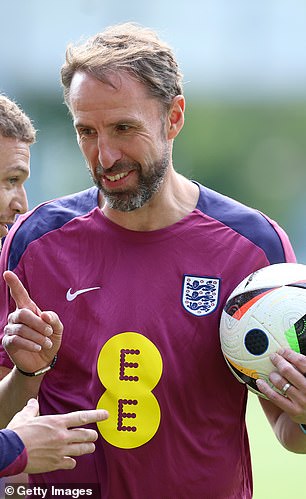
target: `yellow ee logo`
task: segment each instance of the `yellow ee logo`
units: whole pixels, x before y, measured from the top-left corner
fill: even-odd
[[[106,390],[98,402],[97,407],[108,410],[110,419],[97,423],[99,431],[105,440],[116,447],[128,449],[138,447],[148,442],[157,432],[160,422],[160,407],[152,391],[159,381],[162,373],[162,358],[156,346],[146,337],[136,332],[125,332],[116,335],[109,339],[103,347],[99,355],[97,365],[98,375]]]

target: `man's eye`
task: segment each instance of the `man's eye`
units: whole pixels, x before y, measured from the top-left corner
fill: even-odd
[[[18,177],[12,177],[8,179],[8,181],[11,185],[15,185],[18,181]]]
[[[120,131],[126,131],[130,130],[131,126],[130,128],[130,125],[122,123],[123,124],[118,124],[117,126],[117,130]]]
[[[86,136],[90,136],[95,134],[95,130],[94,130],[90,128],[80,128],[79,130],[78,128],[78,133],[80,137]]]

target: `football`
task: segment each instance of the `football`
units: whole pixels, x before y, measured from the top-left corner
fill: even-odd
[[[281,263],[265,267],[251,274],[240,283],[229,296],[222,312],[220,324],[220,334],[221,348],[225,359],[231,371],[239,381],[246,384],[248,389],[259,396],[263,396],[256,386],[256,379],[261,378],[268,382],[274,389],[278,391],[271,383],[268,377],[271,372],[276,369],[270,360],[269,356],[283,347],[288,347],[299,353],[306,354],[306,265],[294,263]]]

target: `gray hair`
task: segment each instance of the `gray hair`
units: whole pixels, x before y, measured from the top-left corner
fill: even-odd
[[[108,78],[111,73],[118,71],[126,71],[137,80],[145,85],[151,95],[159,99],[168,108],[173,98],[183,93],[182,75],[172,50],[165,42],[161,41],[155,32],[151,30],[132,23],[125,23],[109,27],[104,31],[88,39],[85,43],[74,46],[70,44],[66,51],[66,59],[61,69],[61,78],[64,89],[64,98],[69,107],[69,94],[72,78],[77,71],[85,72],[106,83],[110,83]]]

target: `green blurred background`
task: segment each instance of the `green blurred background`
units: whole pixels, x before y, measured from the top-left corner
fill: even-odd
[[[184,174],[262,211],[277,221],[289,234],[299,261],[306,264],[306,166],[306,0],[223,0],[155,1],[150,3],[139,0],[124,1],[74,0],[43,2],[36,0],[12,0],[1,4],[0,59],[0,90],[16,100],[30,114],[38,131],[38,142],[32,147],[32,175],[27,185],[30,207],[45,200],[86,188],[91,182],[76,142],[70,118],[63,102],[59,80],[59,70],[64,58],[66,45],[96,33],[107,25],[132,20],[151,27],[174,47],[184,75],[187,104],[185,128],[175,142],[174,166]],[[256,499],[304,498],[304,468],[306,457],[288,454],[276,441],[261,413],[256,397],[251,395],[248,415],[254,467]]]

